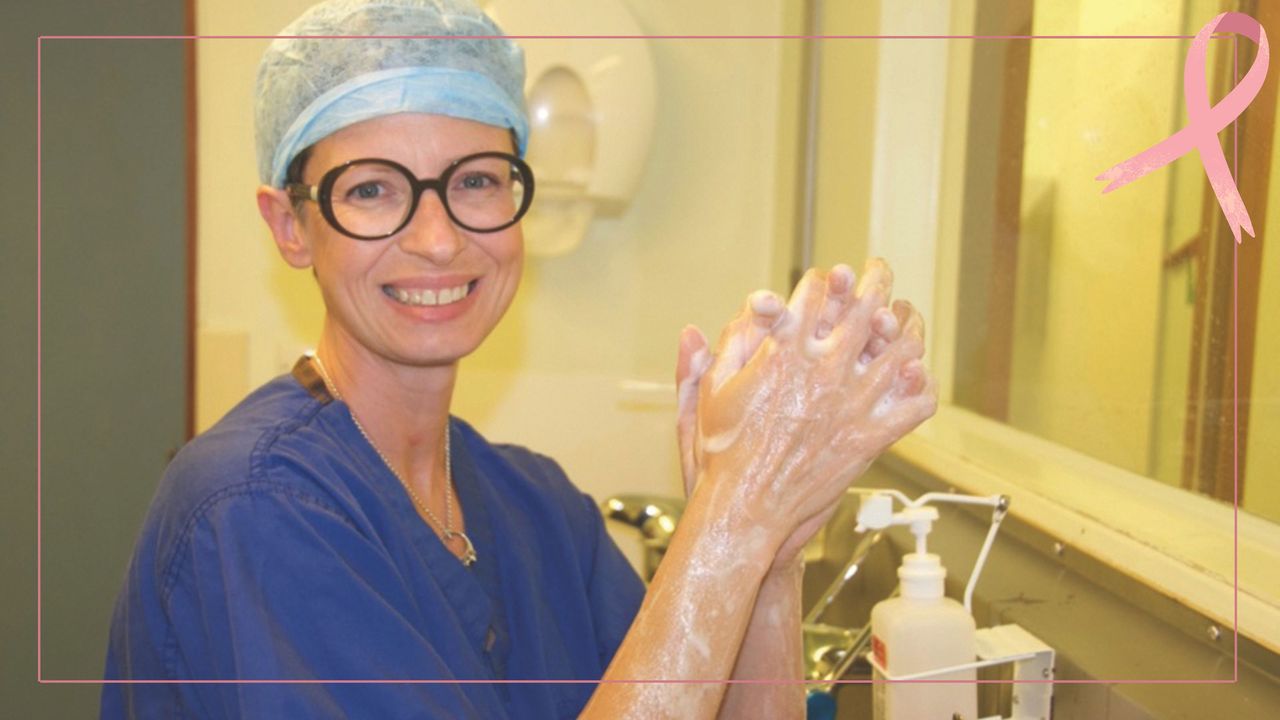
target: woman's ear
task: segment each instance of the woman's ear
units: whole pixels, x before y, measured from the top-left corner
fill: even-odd
[[[257,189],[256,198],[260,213],[270,229],[281,256],[290,266],[301,269],[311,266],[313,258],[309,243],[299,230],[300,219],[296,215],[292,200],[284,190],[263,185]]]

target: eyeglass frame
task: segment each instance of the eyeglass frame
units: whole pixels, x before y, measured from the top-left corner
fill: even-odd
[[[478,233],[494,233],[508,228],[520,221],[527,212],[532,202],[535,184],[531,168],[519,156],[499,151],[485,151],[455,159],[437,178],[419,178],[405,166],[390,159],[371,157],[354,159],[333,167],[322,176],[318,184],[287,183],[284,189],[292,200],[312,200],[318,204],[322,215],[333,229],[346,236],[359,241],[375,241],[392,237],[407,227],[415,215],[424,190],[433,190],[453,223],[466,230]],[[343,227],[334,214],[332,202],[332,190],[339,176],[349,168],[355,165],[375,162],[394,168],[410,181],[411,202],[403,220],[395,229],[385,234],[361,236]],[[508,222],[494,228],[479,229],[462,222],[455,214],[447,198],[447,182],[456,170],[469,161],[487,157],[499,158],[509,161],[519,172],[525,186],[524,196],[520,206]]]

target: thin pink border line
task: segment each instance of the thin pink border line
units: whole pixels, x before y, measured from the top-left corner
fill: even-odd
[[[39,40],[151,40],[242,39],[268,40],[283,39],[379,39],[465,40],[536,39],[559,40],[564,39],[589,40],[840,40],[876,39],[881,40],[948,40],[959,39],[982,40],[1075,40],[1084,39],[1107,40],[1176,39],[1194,39],[1196,35],[784,35],[600,35],[448,35],[311,35],[303,36],[281,35],[39,35]],[[1215,33],[1211,36],[1214,40],[1234,37],[1235,33]]]
[[[37,38],[37,95],[36,99],[37,159],[37,195],[36,199],[37,219],[37,256],[36,297],[37,325],[36,339],[37,359],[36,368],[37,394],[36,423],[37,427],[36,450],[37,489],[36,504],[36,526],[37,532],[36,555],[37,584],[36,588],[37,600],[36,608],[37,614],[36,634],[37,646],[37,683],[43,682],[42,647],[42,429],[42,261],[42,63],[42,42]]]
[[[1224,679],[1204,680],[1180,680],[1162,679],[1098,680],[1074,679],[1008,680],[993,679],[955,680],[908,679],[904,680],[872,679],[844,679],[826,682],[803,680],[732,679],[720,680],[658,680],[652,679],[632,680],[520,679],[498,680],[466,679],[404,679],[400,680],[378,679],[359,680],[353,679],[332,680],[312,679],[293,680],[281,679],[215,680],[207,679],[177,680],[44,679],[41,684],[64,685],[131,685],[140,684],[163,685],[318,685],[421,685],[566,684],[587,685],[642,684],[664,685],[671,684],[787,685],[827,685],[912,684],[1053,685],[1120,684],[1164,685],[1175,684],[1236,684],[1235,680]]]
[[[814,684],[806,681],[691,680],[383,680],[113,680],[47,679],[43,677],[42,644],[42,299],[42,44],[44,40],[261,39],[297,38],[332,39],[589,39],[613,40],[634,39],[719,39],[723,40],[848,39],[919,40],[960,39],[983,40],[1082,39],[1194,39],[1194,35],[747,35],[520,35],[498,36],[347,36],[205,35],[42,35],[37,37],[37,199],[37,441],[37,545],[36,550],[37,588],[37,684],[44,684],[295,684],[373,684],[438,683],[461,684],[481,683],[502,684],[544,683],[605,684],[620,682],[639,684],[721,683]],[[1239,682],[1239,636],[1238,613],[1239,594],[1238,523],[1239,508],[1238,343],[1238,245],[1233,251],[1233,673],[1232,679],[1178,680],[1171,679],[1129,680],[1033,680],[913,681],[837,680],[831,684],[910,683],[914,682],[1000,684],[1234,684]],[[1239,35],[1235,33],[1213,33],[1212,39],[1233,39],[1233,77],[1239,81]],[[1238,118],[1233,121],[1233,174],[1238,171]]]

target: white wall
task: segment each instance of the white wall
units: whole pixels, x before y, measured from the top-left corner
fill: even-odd
[[[773,271],[775,214],[781,201],[774,188],[781,46],[778,41],[653,40],[659,103],[652,157],[636,198],[623,217],[595,222],[581,248],[563,258],[528,261],[523,287],[505,321],[474,357],[464,360],[454,412],[478,425],[491,439],[523,443],[557,458],[581,487],[599,498],[616,492],[680,493],[673,427],[674,407],[667,394],[623,393],[618,387],[624,379],[671,383],[678,330],[691,321],[715,333],[752,289],[766,285]],[[298,354],[318,337],[322,306],[309,273],[290,270],[278,257],[255,208],[251,96],[256,63],[266,41],[205,40],[199,48],[199,326],[198,419],[203,429],[252,388],[288,369]],[[782,0],[746,4],[722,0],[697,3],[637,0],[628,3],[645,34],[777,34],[783,32]],[[310,3],[298,0],[267,3],[229,0],[199,3],[199,34],[273,34]]]

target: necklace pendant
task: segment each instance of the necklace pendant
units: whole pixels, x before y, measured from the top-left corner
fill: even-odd
[[[456,537],[461,539],[465,546],[463,554],[460,560],[466,567],[472,566],[478,558],[474,546],[469,538],[465,533],[450,530],[445,533],[446,540],[450,540]]]

